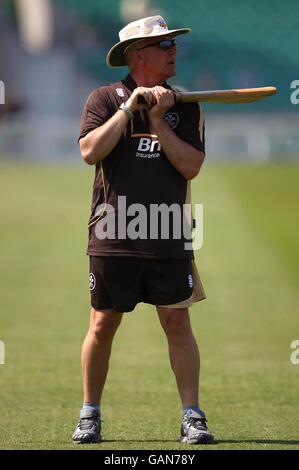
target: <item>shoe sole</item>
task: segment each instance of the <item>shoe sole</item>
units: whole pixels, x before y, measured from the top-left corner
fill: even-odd
[[[203,435],[201,436],[195,440],[188,440],[187,436],[181,436],[180,438],[180,442],[183,442],[188,444],[195,445],[201,444],[205,445],[213,443],[215,437],[207,435]]]
[[[102,442],[102,439],[100,435],[97,439],[93,439],[87,434],[85,435],[84,435],[82,440],[73,440],[73,444],[75,445],[86,444],[94,444]]]

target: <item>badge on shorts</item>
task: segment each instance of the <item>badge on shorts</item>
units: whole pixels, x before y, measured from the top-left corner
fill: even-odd
[[[90,273],[89,275],[90,287],[90,291],[93,291],[96,285],[96,279],[93,273]]]
[[[191,273],[188,277],[189,287],[192,288],[193,286],[193,279]]]

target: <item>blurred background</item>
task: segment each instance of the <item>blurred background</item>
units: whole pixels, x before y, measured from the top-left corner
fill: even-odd
[[[188,90],[197,90],[276,86],[279,95],[257,103],[241,105],[205,104],[207,131],[207,153],[210,158],[246,158],[259,161],[281,158],[296,158],[299,153],[299,106],[291,103],[291,82],[299,78],[299,56],[298,51],[299,33],[298,2],[294,0],[281,1],[277,0],[253,0],[249,2],[209,0],[190,0],[184,3],[180,0],[111,0],[107,3],[97,0],[0,0],[0,79],[5,84],[5,105],[0,105],[0,158],[76,160],[79,155],[77,143],[78,127],[83,104],[93,88],[124,78],[128,68],[111,69],[106,66],[106,53],[118,40],[118,32],[125,24],[138,18],[158,14],[164,16],[170,28],[192,27],[192,34],[180,37],[177,76],[169,82]]]
[[[81,158],[77,141],[82,110],[87,97],[94,88],[123,78],[129,69],[111,69],[106,66],[106,53],[118,40],[118,32],[127,22],[160,13],[166,20],[169,28],[192,27],[192,33],[180,37],[176,76],[169,82],[187,90],[197,90],[276,86],[279,94],[263,101],[241,105],[203,104],[206,123],[206,160],[197,178],[192,181],[192,201],[204,206],[203,247],[194,254],[208,299],[195,304],[191,310],[193,331],[198,341],[202,359],[200,401],[217,441],[212,449],[299,449],[299,405],[298,400],[299,364],[290,360],[293,341],[299,339],[299,213],[299,92],[290,85],[299,86],[299,0],[187,0],[0,0],[0,343],[4,348],[0,357],[1,449],[72,449],[71,435],[77,422],[82,401],[80,349],[88,327],[90,307],[88,258],[86,252],[94,168],[85,164]],[[102,401],[104,437],[100,449],[182,449],[179,438],[181,407],[168,357],[167,342],[152,305],[140,304],[125,317],[114,342],[108,378]]]

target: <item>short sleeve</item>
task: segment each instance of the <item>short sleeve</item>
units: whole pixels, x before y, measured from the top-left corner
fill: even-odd
[[[178,127],[177,134],[180,138],[204,153],[205,153],[205,129],[204,114],[201,106],[197,103],[182,103],[182,112],[179,114],[182,116],[180,124]]]
[[[114,113],[109,98],[107,87],[101,87],[94,90],[89,96],[87,100],[83,109],[80,125],[80,132],[79,136],[78,141],[82,138],[86,136],[89,132],[104,124]]]

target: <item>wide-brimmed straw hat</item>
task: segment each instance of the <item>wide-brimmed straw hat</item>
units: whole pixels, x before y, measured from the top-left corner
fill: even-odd
[[[111,48],[107,55],[107,65],[110,67],[122,67],[127,65],[126,59],[124,53],[126,48],[133,43],[147,38],[160,36],[170,34],[174,36],[191,32],[191,29],[187,28],[169,30],[165,21],[160,15],[156,15],[138,20],[130,23],[119,32],[119,37],[120,41]]]

